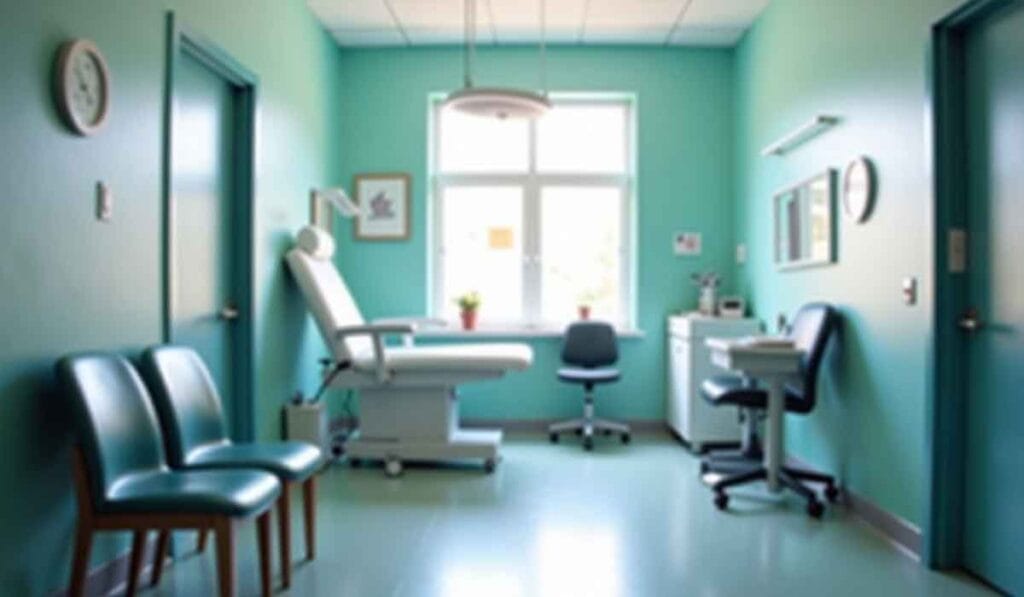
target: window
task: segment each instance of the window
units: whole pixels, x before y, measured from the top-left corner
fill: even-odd
[[[610,321],[622,328],[633,328],[632,244],[633,168],[633,101],[621,97],[596,99],[556,98],[553,109],[538,121],[484,119],[443,109],[438,101],[432,107],[433,158],[430,166],[433,189],[432,218],[432,314],[450,320],[457,319],[456,297],[471,291],[479,292],[483,301],[480,315],[482,327],[557,329],[576,318],[579,304],[590,305],[592,317]]]

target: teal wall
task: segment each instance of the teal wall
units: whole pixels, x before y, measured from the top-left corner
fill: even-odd
[[[670,311],[695,307],[696,293],[687,278],[693,271],[715,269],[731,280],[733,167],[732,52],[724,50],[612,48],[558,48],[549,51],[548,76],[553,91],[607,91],[635,93],[638,100],[638,309],[643,338],[622,340],[623,382],[604,391],[597,410],[607,416],[659,420],[664,416],[664,318]],[[412,174],[413,224],[409,242],[372,243],[354,241],[349,223],[341,229],[338,262],[353,293],[368,318],[427,313],[427,187],[428,94],[452,90],[461,83],[462,52],[455,48],[344,50],[340,66],[345,80],[340,103],[342,118],[341,160],[347,187],[356,172],[401,171]],[[577,415],[581,407],[580,390],[555,381],[559,344],[555,339],[532,340],[536,361],[530,371],[497,382],[465,387],[462,413],[477,418],[534,419]],[[479,84],[537,86],[537,51],[531,48],[482,49],[477,71]],[[704,252],[700,258],[681,259],[672,254],[672,233],[683,229],[703,232]]]
[[[787,442],[792,454],[841,476],[848,487],[890,511],[920,526],[926,513],[927,485],[925,448],[927,367],[933,283],[930,222],[932,214],[925,125],[926,59],[930,24],[958,3],[954,0],[895,2],[891,0],[775,0],[738,47],[736,58],[736,101],[737,242],[747,242],[750,261],[737,269],[740,282],[759,316],[769,321],[809,300],[826,300],[839,305],[846,319],[840,342],[830,354],[817,410],[809,417],[789,417]],[[838,227],[838,265],[780,274],[773,265],[771,251],[771,196],[775,190],[829,167],[841,168],[860,153],[871,157],[877,168],[880,189],[874,214],[864,226],[842,218]],[[842,124],[783,158],[760,158],[759,149],[821,112],[840,115]],[[900,286],[903,276],[916,276],[921,283],[918,306],[902,304]]]
[[[184,23],[218,43],[260,78],[256,215],[257,431],[262,438],[278,436],[278,406],[299,386],[311,391],[316,378],[315,358],[323,351],[280,259],[291,233],[306,221],[308,187],[337,181],[337,95],[340,85],[337,49],[300,2],[273,0],[166,1],[94,0],[35,0],[28,2],[5,1],[0,8],[0,52],[4,84],[0,88],[0,136],[6,143],[0,163],[0,240],[0,336],[0,529],[0,594],[40,594],[65,585],[74,520],[70,465],[70,427],[63,402],[52,391],[51,368],[59,354],[84,349],[112,349],[131,354],[161,339],[161,157],[165,46],[165,9],[174,8]],[[106,128],[90,139],[72,136],[59,121],[50,94],[51,64],[59,43],[73,36],[93,39],[108,58],[113,80],[112,114]],[[93,194],[97,179],[110,183],[115,196],[114,219],[109,224],[94,221]],[[124,537],[109,535],[96,543],[95,562],[105,560],[125,547]]]

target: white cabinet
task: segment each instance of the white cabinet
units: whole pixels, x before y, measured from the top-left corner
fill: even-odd
[[[732,338],[753,335],[759,333],[759,326],[756,319],[729,319],[709,317],[693,314],[684,316],[668,317],[667,334],[668,374],[666,411],[667,423],[694,451],[701,451],[708,443],[739,442],[741,433],[736,408],[715,407],[706,402],[700,394],[700,385],[704,379],[724,373],[710,362],[710,350],[705,344],[706,339],[712,337]]]

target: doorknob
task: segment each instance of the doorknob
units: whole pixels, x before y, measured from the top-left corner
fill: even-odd
[[[240,315],[238,308],[231,303],[220,310],[218,316],[221,320],[228,321],[232,321],[238,319]]]
[[[976,308],[971,307],[965,311],[957,323],[959,328],[964,331],[970,333],[978,331],[983,325],[979,312]]]

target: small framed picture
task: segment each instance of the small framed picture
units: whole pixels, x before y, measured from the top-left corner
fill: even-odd
[[[402,173],[376,173],[356,175],[354,183],[357,203],[362,211],[355,221],[355,237],[360,240],[407,240],[410,235],[410,175]]]

